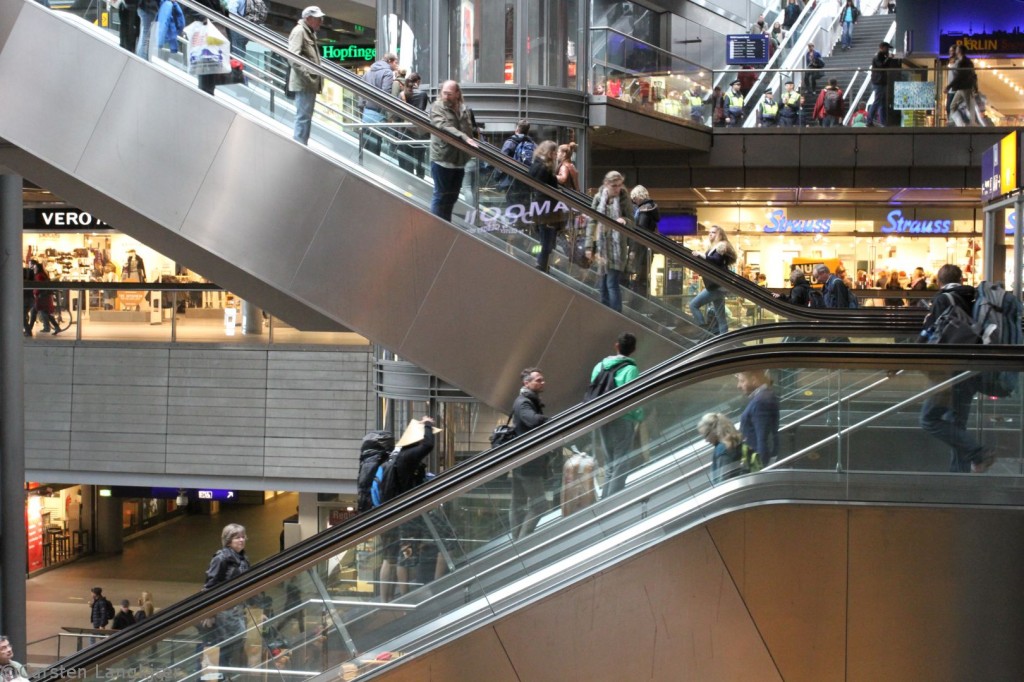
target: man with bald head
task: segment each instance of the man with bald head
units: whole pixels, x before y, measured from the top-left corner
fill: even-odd
[[[431,137],[430,151],[431,171],[434,187],[431,213],[450,221],[454,206],[458,198],[465,172],[465,166],[471,157],[466,152],[435,135]],[[440,95],[430,107],[430,119],[435,126],[460,139],[473,148],[479,147],[475,139],[476,132],[470,111],[465,107],[459,85],[453,79],[442,83]]]

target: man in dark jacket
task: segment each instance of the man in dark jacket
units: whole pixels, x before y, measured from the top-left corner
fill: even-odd
[[[886,126],[887,110],[887,98],[888,88],[891,78],[891,69],[900,68],[901,60],[890,57],[890,51],[892,47],[889,43],[882,41],[878,52],[872,61],[871,76],[871,81],[874,100],[868,112],[868,126]]]
[[[737,373],[737,388],[750,400],[741,415],[740,424],[744,441],[759,454],[762,465],[771,464],[779,453],[779,430],[780,412],[779,401],[764,370],[751,370]]]
[[[398,67],[398,57],[393,53],[388,52],[381,59],[373,63],[364,75],[364,80],[374,87],[390,95],[394,81],[394,72]],[[367,123],[382,123],[385,119],[385,112],[382,106],[365,99],[362,103],[362,122]],[[371,129],[365,129],[361,139],[363,143],[361,147],[375,154],[380,154],[382,146],[382,137]]]
[[[102,595],[102,588],[98,586],[91,588],[92,597],[91,604],[91,624],[94,629],[105,629],[114,612],[113,606],[107,598]]]
[[[823,285],[822,293],[826,308],[850,308],[850,293],[844,282],[836,275],[831,273],[829,267],[823,264],[818,264],[813,271],[814,280],[818,283]]]
[[[135,623],[135,617],[130,607],[130,600],[121,600],[121,610],[115,615],[112,626],[112,630],[121,630],[126,628]]]
[[[932,395],[924,402],[920,416],[920,424],[925,431],[949,446],[951,451],[950,471],[964,473],[983,473],[991,467],[996,458],[990,449],[978,443],[967,427],[974,396],[979,387],[978,376],[970,376],[945,391]],[[920,337],[920,342],[929,342],[936,333],[936,323],[951,306],[957,305],[970,317],[977,291],[972,286],[962,284],[963,276],[960,268],[952,264],[944,264],[937,273],[940,289],[925,320]],[[937,379],[944,380],[949,376],[943,375]]]
[[[545,490],[545,481],[548,465],[548,454],[539,456],[512,471],[512,494],[510,508],[510,529],[514,538],[523,538],[534,530],[541,515],[549,508]],[[521,371],[522,386],[513,406],[512,424],[515,430],[515,435],[519,436],[543,424],[548,419],[543,413],[543,404],[540,399],[540,394],[545,388],[544,376],[538,368],[528,368]]]

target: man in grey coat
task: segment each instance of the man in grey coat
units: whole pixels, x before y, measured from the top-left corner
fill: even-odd
[[[307,145],[311,130],[311,123],[316,97],[322,86],[322,77],[298,63],[292,63],[288,86],[288,90],[295,93],[296,114],[294,124],[293,139],[302,144]],[[302,11],[301,18],[289,34],[289,51],[318,64],[320,63],[320,52],[316,33],[323,21],[324,13],[316,6],[309,6]]]

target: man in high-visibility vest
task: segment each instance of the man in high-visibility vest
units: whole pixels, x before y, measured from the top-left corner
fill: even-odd
[[[803,98],[795,89],[795,85],[793,81],[787,81],[785,84],[785,89],[781,96],[781,108],[779,122],[782,127],[794,127],[798,125],[799,121],[799,117],[803,103]]]
[[[778,101],[774,100],[772,88],[766,89],[764,97],[757,109],[757,119],[758,127],[776,127],[778,124],[780,107]]]
[[[700,85],[696,84],[683,93],[684,100],[690,106],[690,116],[692,121],[696,123],[704,123],[703,91]]]
[[[731,90],[725,94],[725,110],[727,127],[741,127],[743,115],[744,98],[741,92],[741,83],[738,79],[731,83]]]

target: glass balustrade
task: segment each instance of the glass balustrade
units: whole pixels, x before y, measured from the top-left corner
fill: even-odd
[[[901,68],[885,69],[885,83],[873,84],[870,58],[858,65],[839,64],[842,53],[837,53],[835,66],[827,59],[822,69],[791,68],[787,69],[736,68],[717,72],[716,79],[727,93],[733,81],[740,81],[740,93],[745,94],[743,113],[737,125],[724,120],[728,107],[715,119],[706,119],[718,127],[787,127],[800,128],[880,126],[884,108],[886,127],[900,128],[947,127],[1010,127],[1021,125],[1024,105],[1024,68],[1012,66],[995,67],[980,59],[974,68],[979,88],[955,98],[956,93],[947,90],[952,76],[949,68],[935,68],[930,59],[928,65],[915,65],[906,60]],[[829,95],[831,80],[836,80],[837,95]],[[773,102],[767,102],[763,92],[770,86]],[[761,76],[764,82],[755,89],[754,84]],[[707,105],[707,116],[715,116]]]
[[[526,449],[505,448],[511,454],[471,479],[432,486],[433,494],[368,528],[340,537],[315,560],[283,569],[270,580],[231,594],[214,609],[170,625],[155,636],[106,657],[85,675],[99,679],[118,670],[140,670],[140,676],[170,679],[255,679],[278,673],[282,678],[304,678],[326,673],[352,680],[454,635],[701,521],[713,504],[748,487],[803,479],[817,472],[828,477],[880,472],[930,476],[941,486],[942,477],[1023,475],[1020,372],[1024,363],[1012,353],[952,354],[946,349],[923,345],[883,354],[884,347],[826,355],[804,346],[799,354],[773,358],[733,350],[636,382],[632,399],[628,388],[595,400],[596,411],[567,414],[564,425],[547,425],[524,437]],[[1015,390],[1009,397],[990,397],[998,371]],[[740,446],[744,440],[778,444],[773,456]],[[763,431],[751,436],[750,422]]]

